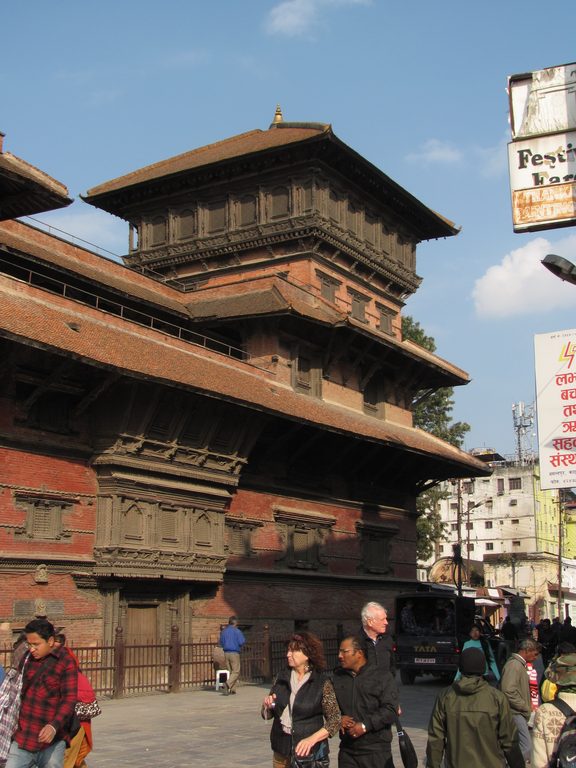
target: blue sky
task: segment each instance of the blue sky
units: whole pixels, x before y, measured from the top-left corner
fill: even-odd
[[[0,130],[6,134],[4,149],[34,164],[67,185],[75,199],[90,187],[145,165],[248,130],[268,127],[279,102],[286,120],[329,122],[338,136],[426,204],[463,228],[457,237],[419,246],[417,270],[424,283],[405,308],[436,340],[438,353],[471,373],[472,383],[456,391],[454,417],[472,424],[465,448],[490,447],[513,454],[512,402],[534,402],[533,334],[575,327],[576,289],[551,276],[538,262],[551,251],[576,262],[576,229],[570,228],[523,234],[513,234],[506,155],[509,138],[507,76],[576,61],[570,17],[534,0],[481,3],[367,0],[214,0],[210,3],[181,0],[82,3],[68,0],[51,3],[29,0],[3,13],[3,37],[0,64]],[[70,208],[38,218],[117,254],[126,251],[127,225],[76,200]]]

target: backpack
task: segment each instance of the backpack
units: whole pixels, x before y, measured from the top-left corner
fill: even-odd
[[[567,703],[562,700],[557,698],[551,703],[555,706],[565,715],[566,719],[561,731],[556,747],[549,764],[551,768],[573,768],[576,763],[576,713]]]

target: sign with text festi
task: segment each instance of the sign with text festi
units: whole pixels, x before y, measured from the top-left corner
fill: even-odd
[[[576,487],[576,328],[547,334],[536,334],[535,341],[536,402],[537,408],[538,438],[542,489],[569,488]]]
[[[576,62],[522,75],[514,75],[509,78],[510,119],[513,140],[508,146],[508,152],[514,231],[519,232],[554,228],[576,224]]]

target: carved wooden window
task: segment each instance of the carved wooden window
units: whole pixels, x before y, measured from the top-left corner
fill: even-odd
[[[347,215],[347,224],[348,230],[356,236],[359,236],[362,228],[362,214],[360,209],[352,202],[348,200]]]
[[[350,303],[350,313],[353,318],[361,321],[366,322],[366,310],[369,298],[353,290],[349,289]]]
[[[334,190],[330,188],[328,198],[328,214],[329,218],[335,222],[339,222],[341,217],[340,210],[340,197],[338,193]]]
[[[224,415],[221,422],[217,426],[210,438],[209,443],[211,449],[218,453],[225,454],[232,454],[235,448],[235,440],[237,433],[237,423],[235,420],[228,418]]]
[[[207,232],[210,234],[223,231],[226,229],[226,200],[216,200],[208,203],[206,207],[207,211]]]
[[[373,214],[366,211],[364,221],[364,237],[367,242],[373,246],[377,246],[377,238],[379,229],[378,226],[378,218]]]
[[[151,420],[147,432],[149,438],[159,440],[168,440],[171,425],[174,417],[174,396],[168,396],[159,402]]]
[[[194,410],[189,412],[185,425],[180,434],[179,438],[179,442],[191,447],[198,447],[204,444],[204,438],[206,431],[207,421],[198,411]]]
[[[229,554],[247,557],[251,556],[252,552],[252,527],[238,524],[227,525],[227,545]]]
[[[313,351],[304,346],[293,348],[292,371],[292,384],[295,391],[320,398],[321,392],[321,367]]]
[[[123,526],[124,536],[125,540],[142,541],[143,539],[144,527],[144,518],[143,513],[138,504],[134,502],[135,503],[129,503],[123,514],[124,522]]]
[[[251,195],[246,195],[240,198],[238,206],[239,210],[239,222],[240,226],[247,226],[256,223],[257,219],[257,202],[255,196]]]
[[[413,271],[415,270],[415,245],[411,242],[405,241],[402,245],[402,256],[404,265],[408,270]]]
[[[394,334],[393,325],[393,321],[395,317],[395,312],[388,308],[378,305],[379,315],[379,321],[378,326],[379,330],[387,334],[392,335]]]
[[[201,514],[198,518],[194,527],[194,540],[196,545],[203,546],[212,546],[212,525],[210,520],[206,514]]]
[[[166,241],[167,234],[166,219],[159,216],[152,219],[150,226],[150,246],[155,247],[164,244]]]
[[[325,533],[335,524],[335,519],[302,510],[276,509],[274,515],[276,521],[280,526],[285,544],[285,551],[281,559],[290,567],[316,570],[325,565],[322,559],[322,549]]]
[[[197,232],[195,211],[191,209],[185,209],[180,212],[177,219],[178,237],[180,239],[187,239],[193,237]]]
[[[271,213],[271,218],[286,217],[289,213],[289,190],[285,187],[277,187],[272,190],[271,196],[272,200]]]
[[[380,230],[380,247],[384,254],[390,255],[392,246],[392,240],[391,233],[388,227],[383,223]]]
[[[367,573],[384,574],[392,573],[391,554],[391,545],[392,539],[397,532],[397,527],[375,524],[367,524],[362,522],[357,524],[357,530],[360,537],[362,558],[360,570]]]
[[[364,412],[370,415],[380,417],[384,415],[385,404],[384,403],[384,390],[381,375],[375,373],[365,385],[363,389],[363,404]]]
[[[321,272],[316,273],[320,283],[320,291],[322,298],[332,303],[336,303],[336,292],[341,283],[341,282],[332,277]]]
[[[17,507],[25,511],[25,521],[23,526],[16,529],[15,534],[17,538],[23,537],[33,539],[58,540],[64,537],[69,537],[70,533],[63,530],[63,513],[73,507],[72,503],[53,499],[17,496],[15,500]]]
[[[178,511],[172,508],[162,507],[160,509],[160,536],[162,542],[175,543],[178,541]]]
[[[301,198],[302,202],[302,212],[309,212],[313,210],[313,184],[314,183],[311,182],[303,184],[301,192],[302,192]]]

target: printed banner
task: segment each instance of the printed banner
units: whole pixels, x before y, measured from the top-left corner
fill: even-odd
[[[535,340],[536,405],[537,412],[539,453],[542,489],[569,488],[576,487],[576,329],[572,329],[545,334],[536,334]]]

